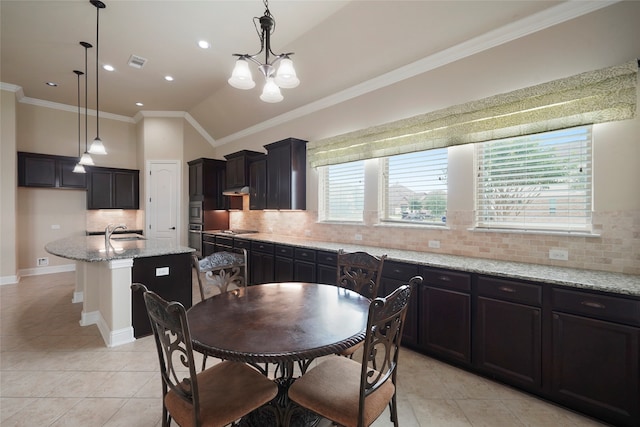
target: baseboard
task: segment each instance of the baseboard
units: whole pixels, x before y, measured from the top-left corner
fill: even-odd
[[[4,276],[0,277],[0,286],[19,283],[20,279],[20,275],[12,275],[10,276]]]
[[[75,271],[76,267],[75,263],[73,264],[60,265],[52,266],[40,267],[34,268],[22,269],[18,271],[19,276],[29,276],[49,274],[55,273],[70,272]]]

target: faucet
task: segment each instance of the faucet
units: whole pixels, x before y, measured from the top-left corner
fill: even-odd
[[[108,224],[105,229],[105,248],[109,248],[110,240],[112,235],[117,229],[121,229],[126,230],[127,226],[124,224],[116,225],[112,224]]]

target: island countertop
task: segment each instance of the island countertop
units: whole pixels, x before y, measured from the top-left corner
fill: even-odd
[[[45,244],[45,250],[50,254],[78,261],[94,262],[107,261],[118,259],[138,258],[195,252],[193,248],[181,246],[164,239],[147,239],[135,234],[120,234],[111,238],[109,248],[105,247],[105,236],[88,236],[64,238]]]
[[[329,242],[263,233],[234,235],[235,238],[254,240],[278,244],[278,243],[312,249],[335,251],[342,249],[348,252],[359,251],[365,251],[377,256],[386,254],[389,260],[416,264],[434,268],[442,268],[506,278],[517,279],[583,289],[621,294],[640,298],[640,276],[600,271],[505,261],[423,252],[359,245]],[[217,231],[213,230],[203,232],[207,234],[221,234]]]

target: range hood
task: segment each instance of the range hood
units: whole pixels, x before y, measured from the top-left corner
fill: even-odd
[[[249,189],[248,185],[243,187],[230,188],[225,190],[224,190],[222,194],[226,196],[241,196],[248,195],[249,193]]]

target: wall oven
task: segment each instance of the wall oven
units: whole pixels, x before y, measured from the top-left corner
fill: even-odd
[[[202,234],[203,228],[202,224],[196,224],[190,223],[188,233],[188,246],[195,249],[198,257],[202,257]]]
[[[189,224],[202,224],[204,217],[204,201],[191,201],[189,204]]]

